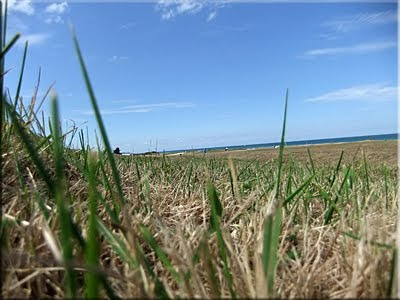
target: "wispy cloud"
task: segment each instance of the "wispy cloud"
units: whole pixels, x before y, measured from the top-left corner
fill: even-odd
[[[362,13],[354,15],[344,17],[340,19],[326,22],[321,25],[327,27],[336,32],[344,33],[349,31],[356,30],[368,25],[376,25],[394,23],[397,21],[397,12],[394,10],[389,10],[385,11],[369,13]]]
[[[208,16],[207,18],[207,22],[209,22],[215,19],[217,15],[217,12],[216,11],[212,11]]]
[[[192,102],[164,102],[163,103],[143,104],[133,105],[120,107],[118,108],[101,110],[101,114],[106,115],[118,114],[137,113],[146,113],[151,112],[156,110],[167,109],[176,109],[191,108],[195,106]],[[93,111],[85,111],[80,114],[87,115],[93,115]]]
[[[50,4],[46,7],[44,11],[48,16],[45,20],[45,22],[49,24],[54,23],[64,23],[62,16],[67,10],[69,6],[67,2],[65,1],[63,2],[57,3],[55,2]]]
[[[52,3],[45,8],[45,12],[47,13],[60,14],[64,13],[68,7],[68,3],[65,1],[61,3]]]
[[[304,102],[322,102],[345,101],[373,101],[377,102],[386,101],[391,101],[397,99],[398,87],[396,86],[392,86],[382,83],[374,83],[376,84],[359,85],[333,91],[326,93],[316,97],[309,98]]]
[[[212,11],[208,14],[207,21],[211,21],[213,19],[217,16],[216,9],[222,7],[225,3],[232,2],[228,0],[159,0],[156,7],[157,10],[161,11],[161,15],[162,19],[167,20],[171,19],[179,15],[186,14],[196,14],[205,9],[211,10]]]
[[[33,4],[31,0],[9,0],[8,3],[8,10],[11,12],[18,12],[23,13],[30,16],[34,14],[35,12],[35,8],[34,10]]]
[[[204,1],[194,0],[160,0],[158,3],[158,7],[161,11],[161,14],[162,18],[167,20],[172,18],[180,14],[188,13],[193,14],[198,12],[202,9],[204,5]]]
[[[45,22],[49,24],[56,23],[54,24],[64,23],[64,21],[62,17],[58,15],[54,15],[56,16],[50,16],[45,19]]]
[[[22,35],[20,39],[17,41],[17,45],[20,46],[24,46],[25,42],[28,41],[29,45],[30,46],[34,45],[38,45],[42,44],[47,41],[50,37],[50,35],[46,33],[37,33],[35,34],[30,34]]]
[[[121,61],[129,59],[129,57],[127,56],[119,56],[115,55],[111,57],[108,60],[108,62],[112,63],[114,62]]]
[[[396,42],[389,41],[390,42],[364,43],[350,46],[342,47],[322,48],[309,50],[304,53],[302,57],[307,58],[326,55],[352,54],[362,54],[372,52],[380,51],[393,48],[397,46]]]

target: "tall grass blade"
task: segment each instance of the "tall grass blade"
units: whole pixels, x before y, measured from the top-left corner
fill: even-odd
[[[396,278],[398,275],[399,277],[398,272],[396,272],[397,266],[397,261],[398,257],[397,254],[398,252],[396,248],[395,247],[392,251],[392,256],[390,269],[389,280],[386,293],[386,297],[389,299],[390,298],[396,298]]]
[[[112,173],[113,179],[115,183],[117,190],[119,198],[122,204],[125,204],[126,200],[123,194],[120,176],[118,171],[113,153],[112,153],[110,144],[100,112],[97,103],[92,86],[90,82],[88,74],[75,33],[71,27],[72,36],[75,48],[79,61],[79,62],[84,79],[91,103],[97,122],[107,155],[110,162]]]
[[[224,272],[225,278],[227,281],[232,298],[236,298],[236,293],[234,288],[232,276],[230,268],[228,263],[228,259],[226,251],[227,250],[223,238],[220,219],[222,215],[222,206],[218,198],[216,190],[213,184],[209,183],[208,186],[208,194],[211,206],[211,216],[210,220],[212,230],[216,233],[218,247],[220,256],[223,262]]]
[[[364,167],[365,173],[365,178],[367,190],[368,194],[370,191],[369,180],[369,176],[368,171],[366,159],[364,150],[362,150],[363,156]]]
[[[332,179],[331,178],[329,186],[332,187],[339,172],[341,163],[343,158],[344,151],[341,151],[341,154],[338,162],[334,173]]]
[[[59,119],[57,100],[56,95],[52,99],[52,142],[53,148],[56,179],[54,189],[57,206],[57,211],[60,223],[61,239],[61,243],[63,251],[63,257],[66,269],[66,279],[65,283],[66,293],[66,297],[71,298],[76,298],[76,277],[75,272],[72,267],[73,257],[73,251],[72,238],[73,234],[68,209],[64,202],[66,198],[65,189],[65,179],[64,166],[63,149]]]
[[[4,15],[4,21],[3,30],[2,49],[5,46],[6,42],[7,25],[7,16],[8,6],[8,2],[9,1],[5,0]]]
[[[277,178],[276,191],[275,198],[278,199],[280,191],[281,177],[282,168],[283,164],[283,152],[285,144],[285,139],[286,123],[287,113],[288,95],[289,91],[288,88],[286,92],[285,107],[284,114],[283,127],[282,131],[279,155],[278,164],[278,174]]]
[[[183,282],[182,281],[182,279],[178,271],[176,271],[172,264],[167,255],[162,249],[157,242],[151,233],[145,225],[141,224],[140,226],[140,230],[142,235],[144,239],[154,251],[161,262],[164,266],[170,273],[177,283]]]
[[[126,246],[115,234],[111,232],[99,218],[97,218],[97,228],[114,250],[124,262],[125,262],[133,269],[134,269],[138,267],[138,263],[128,250]]]
[[[38,152],[33,141],[31,139],[23,126],[20,122],[13,108],[9,103],[5,103],[5,107],[11,119],[13,125],[17,133],[21,139],[28,153],[30,158],[35,165],[40,175],[47,185],[47,186],[51,193],[55,193],[54,186],[55,188],[55,184],[50,175],[50,174],[41,158],[39,157]]]
[[[315,169],[314,164],[310,151],[310,150],[307,146],[307,150],[308,154],[312,169],[312,170],[315,175]]]
[[[316,175],[316,173],[315,173],[312,175],[298,188],[284,200],[283,205],[284,206],[288,204],[293,198],[308,186],[315,177]]]
[[[26,41],[24,49],[23,57],[22,62],[19,79],[16,94],[14,100],[14,109],[16,109],[19,98],[22,82],[24,72],[26,57],[28,46],[28,41]]]
[[[3,145],[3,124],[5,112],[5,100],[3,88],[4,88],[4,76],[0,75],[0,216],[3,217],[3,155],[2,151]],[[5,222],[3,225],[3,218],[0,223],[1,245],[4,245],[3,240],[5,240],[6,227]],[[3,8],[2,6],[3,4],[0,0],[0,41],[3,41],[2,20]],[[4,74],[4,57],[0,61],[0,74]],[[3,291],[3,276],[1,271],[0,274],[0,290]],[[3,260],[1,254],[0,257],[0,263],[2,266]]]
[[[262,259],[265,278],[266,278],[267,292],[268,297],[273,297],[275,294],[274,286],[275,276],[278,259],[279,238],[281,229],[282,209],[282,202],[279,198],[280,194],[281,176],[283,161],[283,151],[285,143],[286,117],[287,117],[288,89],[286,91],[285,107],[282,132],[278,163],[278,174],[276,184],[275,198],[272,201],[269,212],[264,222],[263,243]]]
[[[0,59],[3,59],[6,54],[14,45],[20,37],[21,36],[18,32],[10,41],[2,50],[0,54]],[[1,74],[4,74],[4,69],[3,69]]]
[[[217,272],[214,265],[211,257],[212,257],[208,246],[207,241],[203,240],[202,242],[201,240],[198,250],[199,250],[199,254],[198,258],[200,259],[201,258],[205,265],[206,270],[208,279],[210,285],[212,298],[217,299],[215,298],[220,298],[221,294],[218,277],[216,276]]]
[[[89,206],[88,235],[85,252],[86,264],[90,269],[98,269],[100,259],[98,234],[97,223],[97,199],[96,176],[96,164],[93,158],[89,156],[88,167],[88,174]],[[100,279],[97,273],[89,271],[85,275],[85,297],[90,299],[99,298],[98,290],[100,282]]]
[[[326,225],[330,223],[333,215],[334,210],[338,210],[336,206],[346,181],[350,173],[351,167],[350,167],[348,168],[347,169],[344,178],[341,184],[334,201],[333,202],[328,210],[325,214],[324,219],[324,224]]]

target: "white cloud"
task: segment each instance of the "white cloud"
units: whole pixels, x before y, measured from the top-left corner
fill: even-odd
[[[63,18],[61,16],[57,15],[55,16],[51,16],[45,19],[45,22],[48,24],[56,23],[57,24],[63,24],[64,22]]]
[[[48,16],[45,20],[46,23],[50,24],[54,23],[55,24],[60,24],[64,23],[64,20],[61,15],[62,15],[67,11],[68,7],[68,3],[65,1],[59,3],[55,2],[50,4],[46,7],[44,11]]]
[[[382,83],[376,83],[374,84],[360,85],[329,92],[319,96],[307,99],[306,102],[321,102],[344,101],[376,101],[374,102],[389,101],[396,100],[398,91],[398,87],[394,86],[390,86],[386,84]]]
[[[309,50],[304,53],[303,58],[319,56],[326,55],[349,54],[362,54],[370,52],[374,52],[394,48],[397,46],[396,42],[378,42],[376,43],[367,43],[350,46],[342,47],[322,48]]]
[[[198,13],[204,9],[209,9],[212,11],[208,14],[207,21],[210,21],[216,17],[216,9],[222,6],[226,3],[231,2],[230,0],[159,0],[156,8],[161,11],[161,15],[162,19],[167,20],[171,19],[179,15],[184,14],[194,14]]]
[[[50,35],[45,33],[39,33],[35,34],[30,34],[22,35],[20,39],[17,41],[17,45],[22,46],[24,46],[26,41],[28,41],[29,45],[29,46],[42,44],[49,39]]]
[[[213,11],[208,15],[207,22],[209,22],[216,18],[217,14],[217,12],[215,11]]]
[[[30,16],[34,14],[35,13],[35,9],[34,8],[31,0],[9,0],[8,3],[8,9],[11,13],[12,11],[19,12],[26,14]]]
[[[155,110],[166,109],[174,109],[191,108],[195,106],[193,103],[187,102],[162,102],[164,103],[142,104],[134,105],[119,107],[121,108],[109,109],[101,110],[101,114],[106,115],[118,114],[137,113],[145,113],[150,112]],[[93,115],[93,111],[85,111],[80,114],[87,115]]]
[[[66,10],[68,7],[68,3],[65,1],[61,3],[53,3],[47,6],[45,10],[46,13],[53,14],[63,14]]]
[[[202,9],[204,4],[205,4],[205,1],[193,0],[160,0],[158,3],[160,10],[161,8],[162,14],[162,18],[167,20],[172,18],[180,14],[186,13],[190,13],[193,14],[198,12]]]
[[[340,32],[344,33],[350,31],[355,30],[367,25],[374,25],[394,23],[397,21],[397,12],[394,10],[389,10],[385,11],[370,13],[362,13],[350,16],[345,17],[339,20],[329,21],[322,24],[322,25],[330,28],[336,32]]]

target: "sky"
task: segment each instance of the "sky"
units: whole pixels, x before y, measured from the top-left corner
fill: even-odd
[[[119,3],[107,2],[49,1],[9,0],[8,40],[18,31],[23,36],[6,57],[7,74],[5,84],[15,96],[25,41],[29,42],[21,95],[28,103],[36,87],[40,70],[39,98],[44,96],[50,85],[58,96],[64,132],[74,124],[89,134],[91,144],[95,146],[96,123],[73,44],[69,24],[73,25],[78,39],[112,147],[118,147],[124,152],[140,152],[277,142],[281,135],[286,88],[289,94],[286,134],[287,141],[393,133],[397,132],[397,6],[395,1],[384,2],[290,2],[246,1],[169,0],[140,2],[128,1]],[[50,108],[50,98],[42,105],[46,115]]]

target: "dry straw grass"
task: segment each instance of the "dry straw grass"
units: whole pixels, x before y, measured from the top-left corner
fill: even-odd
[[[126,203],[118,216],[122,221],[122,225],[114,225],[104,205],[97,205],[97,216],[134,256],[139,244],[152,269],[170,297],[231,297],[219,252],[215,233],[210,233],[210,202],[207,195],[206,182],[213,182],[218,192],[223,209],[221,225],[235,292],[238,297],[267,297],[262,262],[263,224],[273,197],[274,180],[277,171],[276,162],[242,161],[224,161],[219,159],[197,158],[169,159],[165,157],[145,158],[137,156],[117,158],[117,166],[120,173]],[[391,277],[396,214],[396,173],[394,168],[385,168],[379,165],[368,165],[369,192],[362,165],[353,165],[351,177],[344,180],[346,166],[340,166],[335,182],[330,186],[335,168],[318,166],[316,178],[283,209],[275,287],[277,296],[292,298],[386,297],[391,295]],[[10,135],[9,143],[3,144],[4,173],[3,188],[3,224],[2,243],[3,297],[64,297],[65,293],[59,219],[56,206],[18,137]],[[122,258],[107,239],[101,236],[99,243],[99,271],[105,274],[115,294],[120,297],[156,297],[155,280],[141,265],[135,267]],[[83,152],[66,150],[66,182],[71,214],[85,240],[88,235],[88,181],[79,171],[79,165],[85,165]],[[306,179],[311,171],[308,164],[298,164],[294,161],[285,161],[282,173],[283,199],[293,193]],[[142,236],[139,224],[146,225],[171,262],[178,275],[174,277]],[[76,241],[72,241],[74,250],[74,267],[76,271],[77,295],[84,295],[83,275],[88,269]],[[99,193],[111,207],[114,188],[106,189],[105,179],[111,177],[109,168],[105,162],[105,176],[97,175]],[[328,200],[332,201],[339,195],[331,221],[325,225],[324,218],[330,207]],[[38,205],[37,194],[48,207],[48,222]],[[51,155],[44,144],[40,156],[52,166]],[[3,132],[10,130],[5,123]],[[345,189],[339,193],[343,181]],[[354,237],[345,234],[349,231]]]

